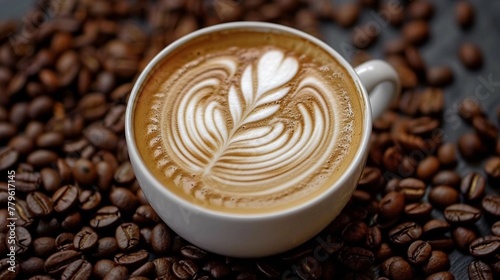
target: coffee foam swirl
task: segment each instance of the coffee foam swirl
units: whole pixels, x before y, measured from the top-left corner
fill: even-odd
[[[332,92],[332,88],[315,67],[307,67],[300,63],[300,59],[287,55],[281,50],[269,49],[256,54],[248,60],[236,55],[206,57],[185,66],[164,83],[166,90],[156,94],[151,109],[147,132],[150,148],[160,170],[188,195],[205,203],[228,207],[264,207],[268,204],[276,204],[278,200],[299,195],[308,188],[314,188],[322,183],[348,151],[352,129],[352,119],[345,116],[352,115],[352,109],[342,102],[343,92]],[[341,125],[336,120],[344,120]]]

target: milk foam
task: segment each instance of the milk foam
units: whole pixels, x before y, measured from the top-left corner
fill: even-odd
[[[184,66],[161,84],[165,90],[154,95],[147,121],[147,136],[150,153],[156,163],[156,167],[179,188],[201,204],[211,204],[231,208],[242,207],[255,208],[268,206],[318,187],[327,179],[350,150],[353,121],[352,110],[349,98],[345,92],[335,90],[321,74],[322,68],[303,65],[299,57],[292,56],[279,49],[252,50],[250,58],[228,53],[200,58]]]

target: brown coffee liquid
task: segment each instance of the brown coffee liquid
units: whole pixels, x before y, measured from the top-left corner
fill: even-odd
[[[231,213],[265,213],[294,207],[320,195],[344,174],[359,147],[362,135],[364,108],[357,88],[347,71],[338,61],[318,46],[302,38],[278,32],[266,32],[238,29],[207,34],[191,40],[168,55],[152,71],[140,90],[134,113],[134,135],[141,157],[152,174],[168,189],[183,199],[210,209]]]

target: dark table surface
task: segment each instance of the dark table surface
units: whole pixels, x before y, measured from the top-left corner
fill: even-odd
[[[443,117],[443,125],[446,141],[456,142],[461,133],[472,131],[471,127],[463,122],[456,113],[458,103],[466,97],[472,97],[478,99],[491,120],[498,124],[496,108],[500,103],[500,15],[500,1],[494,0],[470,0],[476,11],[476,17],[474,25],[469,29],[465,31],[459,28],[455,19],[455,7],[456,0],[429,0],[435,4],[435,13],[431,21],[431,37],[428,43],[419,48],[426,62],[430,66],[446,65],[452,68],[455,75],[454,83],[445,88],[445,109]],[[321,30],[325,41],[336,49],[345,57],[349,59],[352,51],[356,51],[352,45],[351,32],[334,24],[323,23]],[[385,26],[379,17],[375,13],[364,10],[359,24],[366,23],[373,21],[380,27],[380,36],[373,46],[366,51],[375,58],[382,58],[382,49],[384,42],[398,36],[397,30],[389,25]],[[482,49],[484,56],[484,66],[478,71],[467,70],[457,59],[458,48],[462,42],[472,42],[476,44]],[[34,0],[0,0],[0,19],[14,18],[22,20],[25,13],[33,4]],[[450,271],[455,275],[456,279],[468,279],[467,272],[467,266],[473,258],[455,250],[450,254],[451,266]],[[473,164],[460,160],[456,170],[462,176],[473,170],[484,174],[483,167],[485,161]],[[478,232],[484,235],[490,234],[490,226],[482,219],[476,225]],[[488,185],[487,193],[500,193],[500,187]],[[334,3],[350,2],[345,0],[338,0]],[[487,87],[484,81],[490,81],[491,86]],[[440,212],[432,215],[439,216]]]

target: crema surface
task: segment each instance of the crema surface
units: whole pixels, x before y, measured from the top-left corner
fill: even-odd
[[[154,176],[179,197],[201,206],[230,213],[256,213],[269,212],[296,206],[321,194],[344,173],[359,147],[364,112],[356,86],[343,66],[321,48],[304,39],[291,35],[244,30],[230,30],[201,36],[180,47],[162,60],[150,74],[140,91],[134,114],[134,135],[141,157]]]

